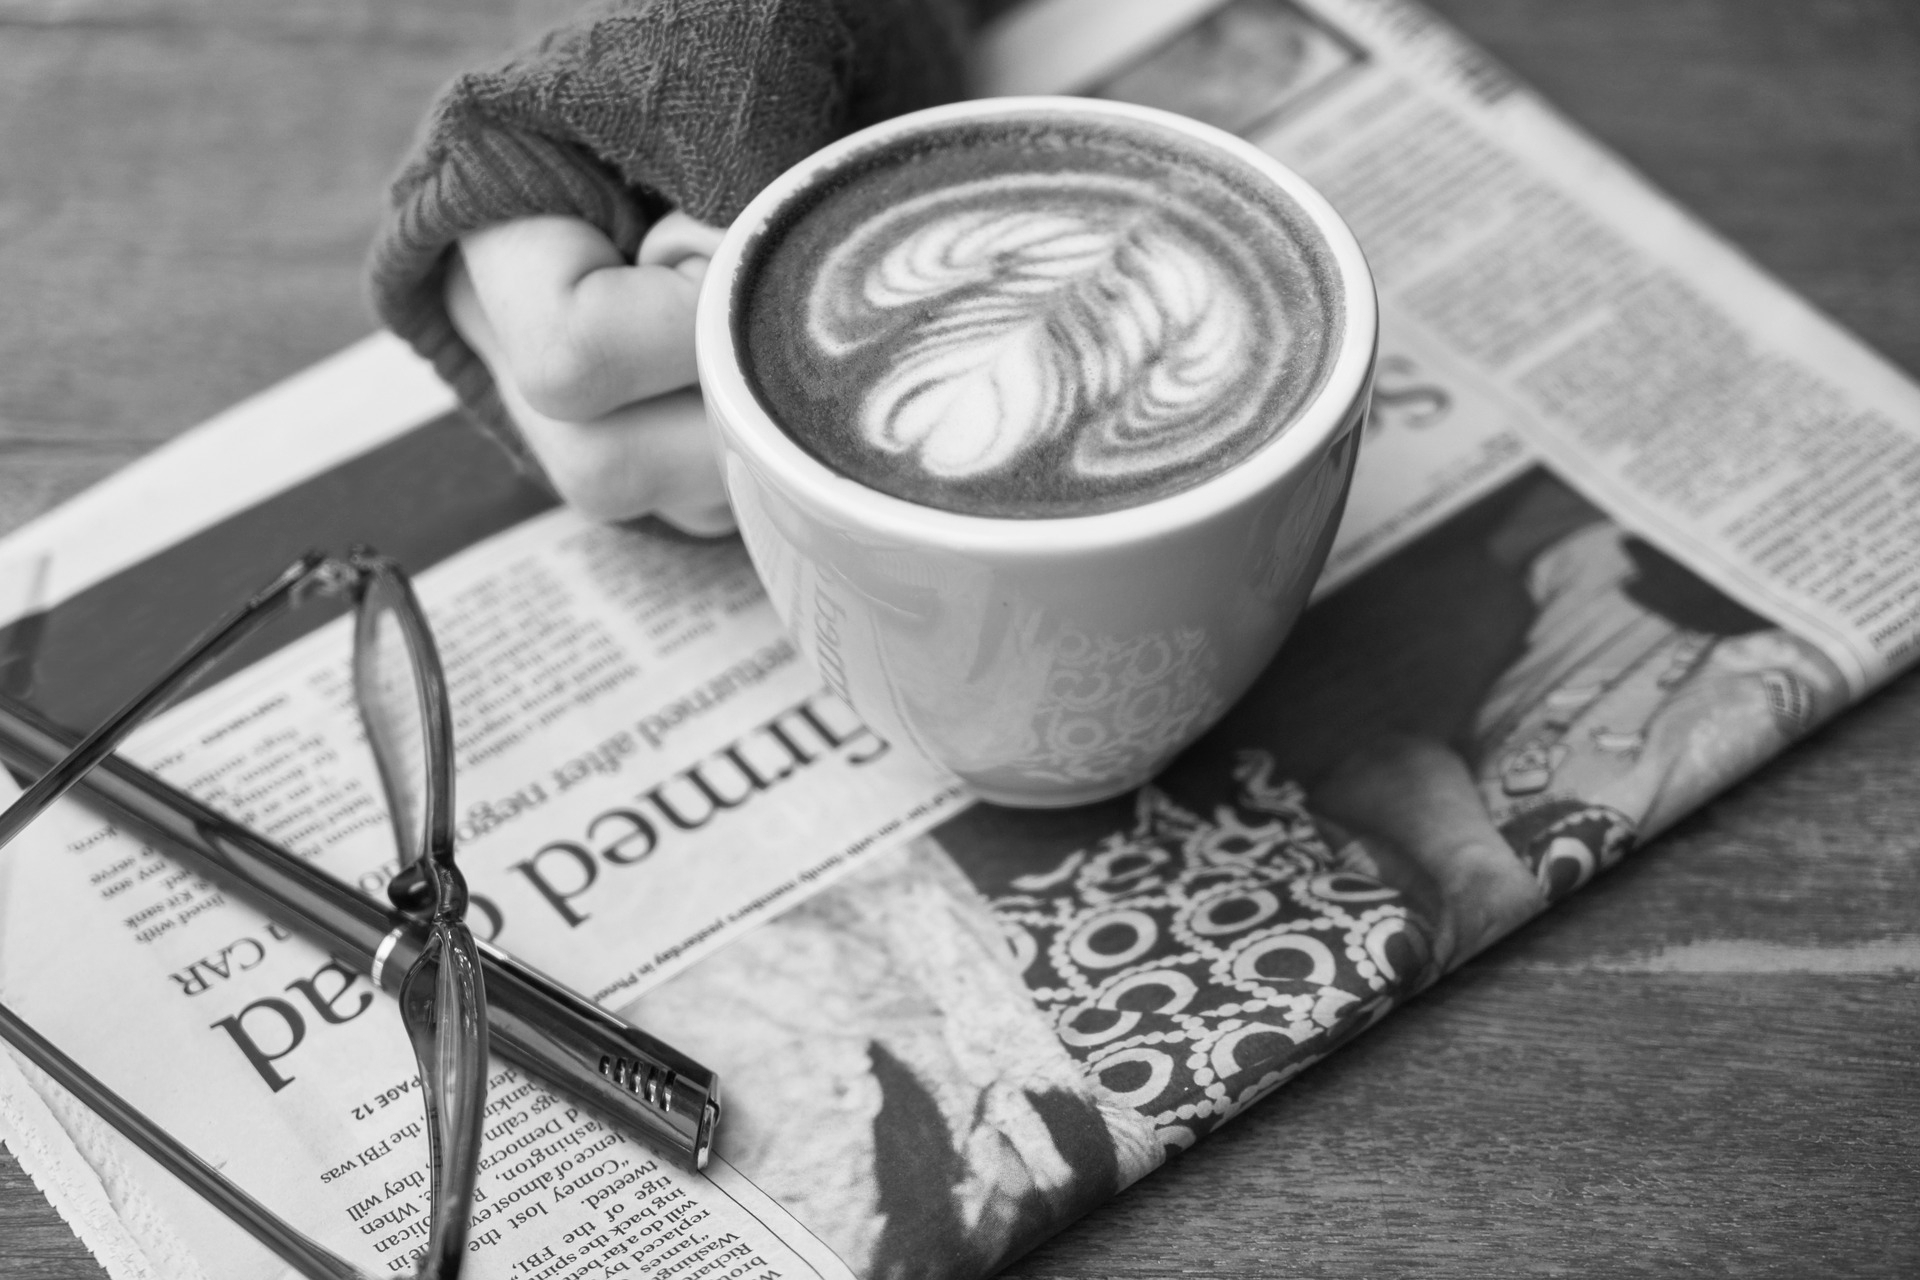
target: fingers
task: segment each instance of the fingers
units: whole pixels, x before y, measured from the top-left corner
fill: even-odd
[[[698,269],[704,275],[706,261],[712,258],[725,234],[724,229],[700,222],[679,211],[673,211],[657,222],[649,231],[639,247],[636,257],[637,264],[679,267],[693,259],[699,259]]]
[[[641,264],[628,265],[604,235],[579,219],[538,216],[505,223],[462,237],[460,249],[480,307],[493,325],[497,346],[495,377],[512,384],[538,413],[554,419],[582,422],[600,418],[627,404],[692,385],[696,378],[692,327],[709,248],[695,230],[709,230],[679,214],[662,220],[654,254]]]
[[[445,300],[456,329],[493,373],[504,405],[563,500],[592,519],[613,522],[653,513],[687,532],[709,537],[735,528],[718,471],[703,403],[696,388],[690,387],[625,406],[586,422],[571,421],[539,411],[507,373],[503,341],[483,306],[472,278],[457,257],[449,273]]]
[[[623,408],[592,423],[576,423],[545,417],[506,393],[502,396],[563,500],[592,519],[613,522],[653,513],[690,532],[708,534],[729,531],[733,526],[715,460],[703,404],[697,389],[685,389]]]

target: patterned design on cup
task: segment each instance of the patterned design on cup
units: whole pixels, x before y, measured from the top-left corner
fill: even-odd
[[[1070,633],[1049,646],[1034,646],[1041,659],[1039,687],[1023,716],[990,742],[976,744],[991,770],[970,771],[966,759],[955,762],[958,772],[989,788],[1003,777],[1023,786],[1038,782],[1073,787],[1130,777],[1144,778],[1222,714],[1227,705],[1218,690],[1217,661],[1204,633],[1195,627],[1123,639]]]

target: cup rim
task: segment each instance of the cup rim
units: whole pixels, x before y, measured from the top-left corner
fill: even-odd
[[[709,264],[695,317],[697,367],[710,419],[753,463],[777,473],[788,496],[877,535],[975,552],[1058,555],[1064,551],[1147,542],[1236,508],[1309,466],[1356,424],[1355,408],[1370,385],[1378,339],[1378,306],[1371,273],[1354,233],[1326,199],[1294,170],[1240,137],[1188,117],[1138,104],[1067,96],[1011,96],[965,100],[890,118],[838,140],[795,164],[760,192],[731,224]],[[735,346],[732,313],[748,246],[781,208],[811,185],[815,177],[859,153],[921,128],[1038,113],[1103,117],[1158,126],[1225,151],[1281,188],[1323,235],[1345,294],[1346,327],[1318,393],[1285,429],[1233,467],[1190,487],[1138,504],[1092,514],[1032,517],[975,515],[926,506],[882,492],[836,472],[802,448],[777,425],[752,389]]]

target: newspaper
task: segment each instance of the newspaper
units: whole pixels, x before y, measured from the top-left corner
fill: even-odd
[[[1377,275],[1384,316],[1378,392],[1352,495],[1317,601],[1278,662],[1217,729],[1135,797],[1043,819],[972,806],[942,771],[871,734],[795,660],[738,546],[592,526],[543,502],[449,417],[447,395],[391,341],[377,338],[196,432],[0,545],[0,681],[68,724],[94,724],[220,610],[308,541],[367,539],[411,565],[449,663],[457,714],[460,847],[482,933],[719,1070],[727,1106],[711,1176],[690,1178],[505,1066],[494,1071],[470,1266],[474,1276],[982,1276],[1201,1137],[1909,662],[1920,623],[1920,389],[1704,230],[1427,12],[1402,0],[1037,0],[1002,17],[981,42],[981,92],[1085,92],[1165,106],[1242,133],[1309,176],[1354,225]],[[404,1271],[424,1234],[418,1104],[396,1012],[363,978],[74,805],[62,806],[0,858],[0,995],[58,1043],[319,1240],[373,1270]],[[340,620],[319,620],[144,730],[128,754],[369,892],[393,872],[391,847],[346,692],[346,637]],[[276,1274],[270,1259],[32,1071],[0,1057],[0,1132],[115,1277]]]

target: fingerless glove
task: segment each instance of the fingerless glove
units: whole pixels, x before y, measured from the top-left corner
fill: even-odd
[[[489,372],[454,329],[442,301],[448,251],[463,234],[505,221],[535,215],[566,215],[592,222],[631,260],[651,222],[674,207],[708,223],[725,225],[777,174],[831,140],[878,120],[961,96],[964,45],[978,0],[604,0],[497,66],[461,74],[441,92],[391,190],[390,205],[369,256],[369,288],[379,317],[434,365],[478,424],[532,474],[540,472],[507,415]]]

